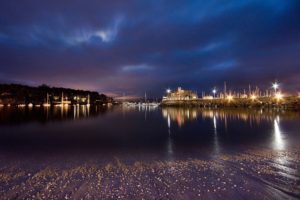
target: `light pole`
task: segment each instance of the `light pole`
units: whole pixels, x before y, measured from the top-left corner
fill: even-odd
[[[215,89],[213,89],[212,92],[214,96],[214,99],[217,92],[217,90]]]
[[[279,87],[279,84],[276,82],[272,84],[273,90],[274,88],[275,95],[276,95],[278,87]]]

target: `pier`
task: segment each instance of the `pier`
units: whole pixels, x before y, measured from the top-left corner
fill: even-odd
[[[281,108],[291,110],[295,110],[300,111],[300,96],[286,96],[288,97],[283,97],[279,99],[275,97],[258,97],[254,99],[252,98],[223,98],[207,99],[197,98],[199,99],[181,100],[163,100],[161,104],[163,106],[176,106],[181,107],[179,106],[187,107],[220,108]]]

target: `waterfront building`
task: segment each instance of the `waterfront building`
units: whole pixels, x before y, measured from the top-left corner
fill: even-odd
[[[202,99],[206,100],[210,100],[214,99],[214,97],[210,95],[208,96],[203,96]]]
[[[166,100],[189,100],[196,99],[198,98],[197,94],[190,90],[184,90],[180,87],[177,87],[179,88],[175,91],[174,92],[170,91],[167,92],[167,96],[165,96],[163,97],[163,101]]]

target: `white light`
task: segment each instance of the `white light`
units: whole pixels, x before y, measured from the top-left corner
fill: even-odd
[[[275,84],[274,82],[272,86],[275,90],[278,89],[279,85],[276,81]]]
[[[167,89],[166,92],[169,93],[172,91],[169,89]]]
[[[285,146],[284,141],[280,127],[279,123],[280,123],[279,117],[278,115],[276,119],[274,119],[274,139],[273,144],[274,142],[274,147],[279,150],[283,150]]]
[[[211,91],[215,94],[217,92],[216,89],[214,89]]]

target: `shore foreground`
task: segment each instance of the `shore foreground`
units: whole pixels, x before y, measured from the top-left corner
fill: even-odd
[[[236,155],[223,154],[217,156],[213,159],[193,159],[162,161],[158,160],[142,161],[134,160],[130,163],[121,161],[124,159],[129,160],[131,159],[114,157],[110,160],[105,161],[89,157],[88,159],[66,158],[57,156],[48,157],[46,161],[42,158],[15,160],[11,156],[1,155],[0,186],[0,194],[2,199],[196,199],[200,197],[204,199],[235,199],[239,198],[254,199],[265,199],[300,198],[299,180],[300,154],[299,150],[275,152],[267,150],[250,150]]]

